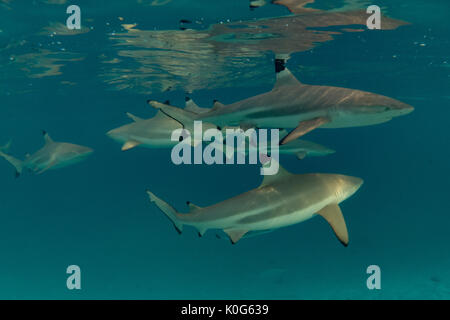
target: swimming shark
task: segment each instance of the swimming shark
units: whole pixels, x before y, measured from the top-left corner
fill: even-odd
[[[312,218],[317,215],[322,216],[330,225],[340,242],[346,247],[349,242],[348,231],[339,204],[354,194],[363,185],[363,179],[346,175],[317,173],[309,174],[293,174],[287,171],[280,166],[278,174],[264,177],[262,184],[256,188],[221,202],[205,207],[200,207],[189,202],[189,213],[180,213],[167,203],[148,190],[147,191],[150,200],[171,220],[177,231],[181,233],[184,225],[196,227],[201,237],[208,229],[222,229],[228,236],[233,244],[240,240],[243,236],[250,232],[257,232],[277,229],[299,223]]]
[[[133,122],[107,132],[107,136],[120,143],[123,144],[121,150],[124,151],[129,150],[138,146],[149,148],[161,148],[172,147],[179,143],[179,141],[172,141],[171,138],[173,132],[178,129],[186,129],[190,131],[183,130],[182,135],[183,139],[189,137],[189,132],[193,132],[192,124],[197,113],[205,112],[204,108],[198,107],[190,98],[186,98],[186,108],[179,111],[178,117],[183,120],[184,124],[159,110],[154,117],[147,119],[140,118],[128,112],[127,115]],[[208,123],[203,123],[202,129],[205,131],[212,128],[216,128],[216,126]],[[202,141],[192,140],[192,144],[196,145]],[[165,103],[169,104],[171,102],[167,101]]]
[[[324,156],[329,155],[335,153],[335,150],[331,149],[327,147],[307,140],[298,139],[286,144],[278,146],[278,153],[288,155],[295,155],[297,159],[302,160],[306,157],[315,156]],[[217,146],[217,149],[224,153],[228,159],[234,157],[234,153],[240,153],[246,155],[255,150],[257,153],[261,153],[261,149],[260,151],[257,144],[251,140],[245,138],[240,146],[235,146],[234,149],[229,150],[225,144],[223,147]],[[283,137],[289,133],[285,130],[281,130],[278,136]],[[267,142],[267,146],[273,145],[269,142]],[[269,146],[267,151],[271,152]]]
[[[309,141],[298,139],[288,144],[282,145],[279,148],[279,154],[286,154],[295,155],[300,160],[304,159],[307,156],[324,156],[335,153],[335,150],[329,148],[325,146]],[[186,97],[186,102],[184,110],[186,110],[198,114],[200,114],[208,112],[211,109],[207,108],[200,107],[190,98]],[[247,155],[249,150],[250,144],[246,146],[244,141],[244,146],[236,147],[234,152],[243,152]],[[286,136],[289,132],[285,130],[281,130],[278,135],[282,137]],[[226,126],[222,130],[226,137]],[[231,157],[231,153],[227,153],[227,157]],[[232,129],[236,129],[239,127],[232,127]]]
[[[271,91],[230,104],[226,106],[217,101],[208,112],[199,114],[196,119],[213,123],[219,126],[231,126],[269,128],[295,128],[281,140],[280,144],[288,143],[317,128],[338,128],[374,125],[386,122],[395,117],[411,113],[415,109],[406,103],[381,95],[369,92],[353,89],[329,86],[311,85],[302,83],[284,66],[285,60],[276,58],[276,83]],[[172,107],[150,100],[151,105],[162,110],[167,114],[176,119],[178,118],[179,108]]]
[[[182,128],[182,125],[176,120],[166,115],[159,110],[154,117],[147,119],[140,118],[128,112],[127,116],[133,120],[133,122],[107,132],[107,136],[118,142],[123,144],[121,150],[126,151],[138,146],[150,148],[156,148],[171,147],[177,144],[177,141],[171,141],[171,133],[177,129]]]
[[[2,157],[15,167],[16,171],[16,177],[20,176],[24,169],[28,169],[34,173],[40,174],[46,171],[64,167],[80,162],[89,156],[94,151],[91,148],[64,142],[54,142],[47,132],[43,131],[45,143],[44,147],[43,147],[35,153],[31,155],[27,155],[25,160],[20,160],[6,153],[11,143],[0,149],[0,157]]]
[[[329,155],[335,153],[335,150],[329,148],[325,146],[309,141],[300,139],[296,139],[288,144],[284,144],[279,147],[279,154],[286,154],[295,155],[300,160],[301,160],[308,156],[324,156]],[[280,130],[280,137],[286,136],[289,133],[285,130]]]

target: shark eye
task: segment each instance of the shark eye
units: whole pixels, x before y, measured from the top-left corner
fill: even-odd
[[[184,139],[184,137],[182,136],[179,137],[179,142],[183,141]]]

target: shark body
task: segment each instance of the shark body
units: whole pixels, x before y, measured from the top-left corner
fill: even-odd
[[[363,182],[360,178],[336,174],[292,174],[280,167],[278,174],[273,176],[266,176],[259,187],[216,204],[206,207],[201,207],[188,203],[191,212],[183,214],[178,212],[170,205],[156,196],[152,192],[147,191],[151,202],[155,203],[172,221],[177,231],[181,233],[184,225],[194,226],[198,231],[200,236],[210,229],[222,229],[229,237],[233,244],[250,232],[260,232],[277,229],[305,221],[317,215],[324,217],[330,224],[339,240],[346,246],[348,245],[348,234],[344,218],[338,204],[351,196],[359,189]]]
[[[182,126],[179,122],[159,111],[153,118],[145,119],[140,118],[128,113],[126,114],[134,121],[131,123],[112,130],[107,133],[108,136],[118,142],[123,144],[122,151],[128,150],[138,146],[149,148],[160,148],[171,147],[179,143],[175,141],[171,141],[171,134],[174,130],[182,128]]]
[[[256,127],[263,128],[295,128],[279,143],[284,144],[294,140],[312,130],[319,128],[339,128],[373,125],[386,122],[395,117],[407,114],[415,110],[412,106],[397,100],[381,95],[359,90],[330,86],[310,85],[304,84],[297,80],[289,70],[284,67],[283,62],[276,62],[277,80],[273,89],[269,92],[245,99],[226,106],[217,102],[209,111],[199,114],[196,119],[213,123],[221,127],[226,126]],[[169,108],[162,103],[150,102],[155,108],[159,108],[177,120],[178,107]]]
[[[122,144],[122,151],[128,150],[139,146],[147,148],[170,148],[176,145],[179,141],[172,141],[171,137],[173,130],[192,127],[193,120],[199,115],[207,112],[211,109],[199,107],[191,98],[186,98],[186,104],[184,109],[178,109],[178,115],[182,113],[182,123],[165,114],[161,109],[157,113],[153,118],[145,119],[140,118],[127,112],[128,117],[132,119],[132,123],[119,127],[108,132],[107,136]],[[302,159],[307,156],[324,156],[335,152],[333,150],[316,143],[304,140],[298,140],[286,145],[280,146],[279,151],[282,154],[295,154],[297,158]],[[236,152],[248,153],[248,148],[244,147],[242,148],[236,148]],[[208,126],[208,123],[204,131],[215,126]],[[280,134],[286,135],[287,131]],[[226,154],[231,157],[231,153]],[[163,110],[167,109],[164,106]]]
[[[56,142],[52,140],[48,133],[44,132],[45,145],[38,151],[31,155],[27,155],[25,160],[18,159],[6,153],[9,145],[0,149],[0,157],[2,157],[15,167],[16,171],[16,178],[22,173],[25,168],[35,173],[40,174],[46,171],[65,167],[82,161],[90,155],[94,151],[91,148],[79,145],[63,142]]]

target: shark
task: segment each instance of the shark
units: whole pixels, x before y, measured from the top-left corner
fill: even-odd
[[[389,97],[365,91],[340,87],[317,85],[309,85],[301,82],[285,67],[283,59],[276,59],[275,67],[276,71],[276,83],[271,91],[242,100],[228,105],[224,105],[217,101],[209,111],[199,114],[195,119],[213,123],[220,127],[225,126],[231,126],[267,128],[294,128],[279,142],[282,145],[294,140],[317,128],[339,128],[365,126],[379,124],[389,121],[395,117],[406,115],[415,109],[410,105]],[[149,101],[152,106],[162,110],[177,120],[179,108],[169,106],[153,101]]]
[[[301,139],[297,139],[287,144],[280,145],[278,149],[279,154],[291,155],[295,155],[297,159],[302,160],[306,157],[317,156],[326,156],[335,153],[336,151],[332,149],[314,142],[309,141]],[[237,146],[230,153],[226,147],[223,147],[228,158],[229,157],[233,156],[233,152],[239,152],[247,155],[253,148],[259,153],[256,143],[252,141],[248,141],[248,143],[244,141],[244,142],[241,146]],[[278,136],[283,137],[289,133],[285,130],[281,130]],[[267,143],[268,147],[272,143]]]
[[[93,153],[93,149],[83,146],[65,142],[57,142],[52,139],[47,132],[43,131],[43,134],[45,143],[43,147],[32,155],[27,154],[26,159],[22,160],[16,158],[6,153],[12,143],[9,143],[0,149],[0,156],[6,160],[15,167],[16,173],[15,172],[16,177],[19,177],[25,168],[36,174],[41,174],[47,171],[64,167],[83,161],[86,158]]]
[[[140,118],[128,112],[127,115],[133,122],[107,132],[107,136],[120,143],[123,144],[121,150],[124,151],[132,149],[138,146],[149,148],[160,148],[171,147],[179,143],[170,139],[172,132],[177,129],[182,128],[182,125],[176,120],[166,115],[159,110],[154,117],[147,119]]]
[[[128,112],[127,115],[133,122],[107,132],[107,136],[122,144],[122,151],[129,150],[138,146],[148,148],[171,148],[179,142],[171,140],[171,135],[174,130],[183,128],[182,124],[159,109],[154,117],[147,119],[140,118]],[[280,147],[280,154],[295,154],[299,160],[309,156],[323,156],[334,153],[334,150],[313,142],[298,139],[289,144]],[[185,103],[184,114],[191,117],[195,117],[198,115],[209,111],[211,109],[199,107],[190,97],[185,97]],[[239,152],[248,153],[247,149],[242,150],[237,147],[234,151],[226,153],[228,157],[231,157],[233,152]],[[286,135],[287,131],[282,131],[279,135]],[[212,127],[207,125],[204,131]],[[225,134],[226,128],[221,129]]]
[[[130,113],[125,113],[133,122],[106,132],[107,136],[122,144],[121,151],[126,151],[139,146],[147,148],[169,148],[174,146],[180,141],[173,141],[171,138],[173,132],[178,129],[187,129],[193,132],[192,125],[197,114],[209,109],[198,107],[190,98],[186,98],[186,109],[181,109],[178,116],[183,119],[183,123],[167,115],[164,111],[158,110],[154,117],[147,119],[141,118]],[[214,124],[204,123],[202,129],[205,131],[212,128],[217,128]],[[182,135],[182,139],[189,137],[189,131],[183,130]],[[192,144],[197,145],[200,141],[193,140]],[[167,101],[164,103],[168,104],[171,102]]]
[[[306,174],[292,174],[280,166],[277,175],[265,176],[260,186],[236,196],[209,206],[201,207],[188,202],[189,213],[181,213],[149,190],[147,191],[150,201],[156,205],[172,222],[176,230],[181,233],[185,225],[194,227],[198,230],[199,236],[203,236],[208,229],[221,229],[227,234],[233,244],[237,243],[241,238],[247,234],[270,231],[296,224],[310,219],[316,216],[321,216],[328,222],[339,241],[346,247],[349,243],[349,238],[345,220],[339,205],[343,201],[350,197],[364,184],[361,178],[337,174],[316,173]]]

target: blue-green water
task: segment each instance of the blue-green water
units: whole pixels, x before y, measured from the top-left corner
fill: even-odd
[[[450,4],[446,1],[376,1],[383,13],[411,24],[384,31],[345,32],[306,50],[293,52],[286,66],[304,83],[339,86],[374,92],[398,99],[416,107],[413,113],[376,126],[323,130],[316,130],[308,134],[307,139],[338,150],[334,155],[297,160],[294,156],[283,156],[280,163],[291,172],[333,172],[362,177],[365,182],[361,189],[341,205],[350,234],[350,244],[346,249],[337,241],[326,222],[317,218],[270,233],[245,239],[234,245],[210,232],[201,238],[189,227],[179,236],[164,215],[148,201],[145,190],[149,188],[181,211],[186,211],[185,200],[205,207],[256,187],[262,182],[258,166],[175,166],[170,160],[170,149],[136,149],[121,153],[120,146],[105,135],[108,130],[127,123],[126,112],[149,118],[156,112],[145,103],[147,99],[170,100],[173,105],[183,106],[185,91],[201,106],[209,107],[214,98],[226,104],[271,90],[274,81],[273,52],[254,47],[244,54],[238,41],[225,49],[212,49],[196,37],[215,24],[290,15],[286,8],[269,4],[250,12],[247,0],[219,1],[204,0],[136,1],[78,1],[82,14],[82,33],[74,35],[65,29],[67,1],[41,1],[1,0],[0,5],[0,145],[12,139],[12,153],[22,158],[43,144],[41,130],[45,128],[56,140],[74,142],[94,148],[96,153],[80,164],[38,175],[26,174],[15,180],[12,167],[1,158],[0,165],[0,298],[34,298],[217,299],[221,298],[246,299],[446,299],[450,298],[449,163],[450,44],[448,15]],[[322,1],[309,6],[327,9],[366,8],[367,1]],[[69,291],[66,286],[66,267],[73,264],[81,266],[82,289]],[[366,268],[374,264],[381,267],[381,290],[368,290]],[[179,30],[179,19],[189,19],[195,32]],[[135,24],[139,32],[127,31],[121,24]]]

